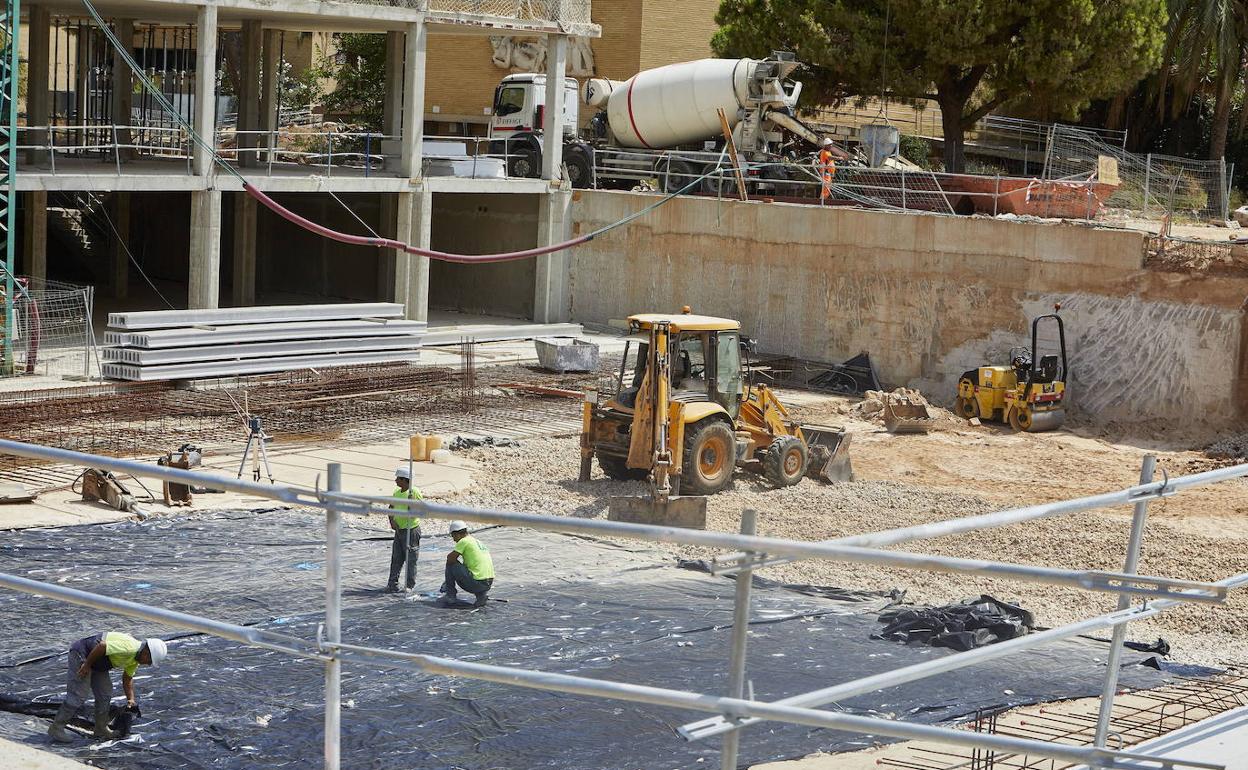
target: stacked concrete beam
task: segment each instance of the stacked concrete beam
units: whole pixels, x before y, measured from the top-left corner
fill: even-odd
[[[357,303],[349,304],[282,306],[176,311],[151,311],[110,314],[102,355],[104,376],[116,379],[142,381],[220,377],[357,364],[417,361],[427,327],[424,322],[403,320],[404,306],[396,303]]]

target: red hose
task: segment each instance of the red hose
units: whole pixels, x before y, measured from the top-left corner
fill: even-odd
[[[586,243],[594,237],[592,233],[559,243],[514,252],[474,255],[455,254],[416,247],[395,239],[353,235],[336,231],[311,221],[291,211],[245,181],[243,187],[247,193],[278,215],[304,229],[330,239],[343,243],[393,249],[441,261],[456,263],[494,263],[529,258],[567,249]]]

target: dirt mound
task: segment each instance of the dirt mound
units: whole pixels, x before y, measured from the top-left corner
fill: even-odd
[[[900,387],[888,392],[868,390],[865,394],[863,400],[850,407],[849,413],[856,418],[882,425],[884,424],[884,404],[886,397],[892,399],[895,404],[901,402],[925,407],[930,417],[935,419],[934,430],[948,430],[968,427],[967,422],[946,409],[935,406],[918,390],[904,387]]]

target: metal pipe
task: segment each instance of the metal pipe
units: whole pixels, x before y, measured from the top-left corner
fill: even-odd
[[[736,717],[753,717],[830,729],[990,749],[1046,757],[1105,768],[1138,768],[1170,765],[1225,770],[1225,766],[1182,759],[1161,759],[1133,752],[1113,751],[1099,747],[1073,746],[1000,735],[808,709],[650,686],[580,677],[571,675],[478,663],[340,643],[334,647],[343,652],[347,660],[382,661],[418,672],[462,677],[533,689],[726,714]]]
[[[1094,745],[1104,746],[1109,730],[1115,692],[1117,687],[1119,668],[1127,627],[1124,623],[1114,627],[1107,663],[1107,668],[1095,732]],[[1124,572],[1133,573],[1137,570],[1147,514],[1148,500],[1143,500],[1135,504],[1124,568]],[[1156,461],[1155,455],[1148,454],[1143,459],[1140,478],[1141,484],[1150,482],[1153,478]],[[1119,595],[1118,610],[1125,610],[1131,601],[1126,595]]]
[[[341,515],[331,502],[326,508],[326,602],[325,635],[330,643],[341,642]],[[341,680],[341,662],[335,654],[325,661],[325,711],[324,770],[340,770]],[[330,462],[327,466],[327,488],[331,491],[340,491],[342,464]]]
[[[1131,487],[1119,491],[972,516],[826,540],[825,544],[884,547],[911,541],[971,532],[1083,511],[1128,504],[1170,496],[1185,488],[1209,484],[1248,475],[1248,463]],[[733,553],[716,559],[711,567],[716,574],[726,574],[739,566],[732,563],[744,560],[743,554]],[[754,564],[755,568],[787,563],[793,559],[781,557],[767,557]]]
[[[321,509],[332,498],[342,512],[372,515],[391,515],[390,508],[400,505],[427,515],[569,533],[605,534],[645,541],[675,543],[725,549],[741,548],[802,558],[818,558],[919,570],[967,574],[1078,587],[1094,591],[1177,598],[1217,604],[1225,600],[1225,590],[1209,583],[1091,571],[1078,571],[893,551],[835,544],[815,543],[672,527],[468,508],[419,500],[403,500],[267,485],[132,461],[109,458],[0,439],[0,452],[94,467],[199,486],[224,489]],[[1217,480],[1248,474],[1248,464],[1184,477],[1189,480],[1222,475]],[[956,526],[964,520],[953,520],[932,526]],[[1181,483],[1181,479],[1172,481],[1171,488]],[[1147,485],[1167,489],[1164,485]]]
[[[745,695],[745,674],[752,581],[752,570],[747,568],[735,575],[734,598],[734,621],[731,638],[728,697],[740,699]],[[738,755],[740,732],[733,730],[724,735],[721,751],[721,770],[736,770]],[[742,512],[741,534],[751,536],[755,534],[757,515],[755,510],[747,509]]]
[[[286,653],[299,657],[320,660],[325,659],[314,643],[295,637],[218,621],[38,581],[0,572],[0,587],[126,616],[212,635],[249,645]]]

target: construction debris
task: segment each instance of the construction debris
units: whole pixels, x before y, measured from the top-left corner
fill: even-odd
[[[599,346],[591,342],[577,338],[564,339],[538,338],[534,342],[539,364],[544,370],[560,373],[597,371],[599,364]]]
[[[902,396],[891,394],[884,394],[882,412],[885,426],[889,433],[904,434],[929,433],[935,426],[937,420],[929,414],[926,402],[922,397]]]
[[[982,594],[979,598],[945,606],[916,609],[904,608],[885,611],[877,618],[887,626],[873,637],[912,643],[917,643],[963,651],[1024,635],[1035,629],[1035,621],[1032,614],[1018,606],[1004,602],[987,595]]]
[[[786,356],[762,354],[749,360],[749,365],[752,371],[772,385],[788,387],[794,387],[835,394],[860,396],[869,391],[883,390],[878,375],[868,353],[864,351],[840,364],[823,362]]]

